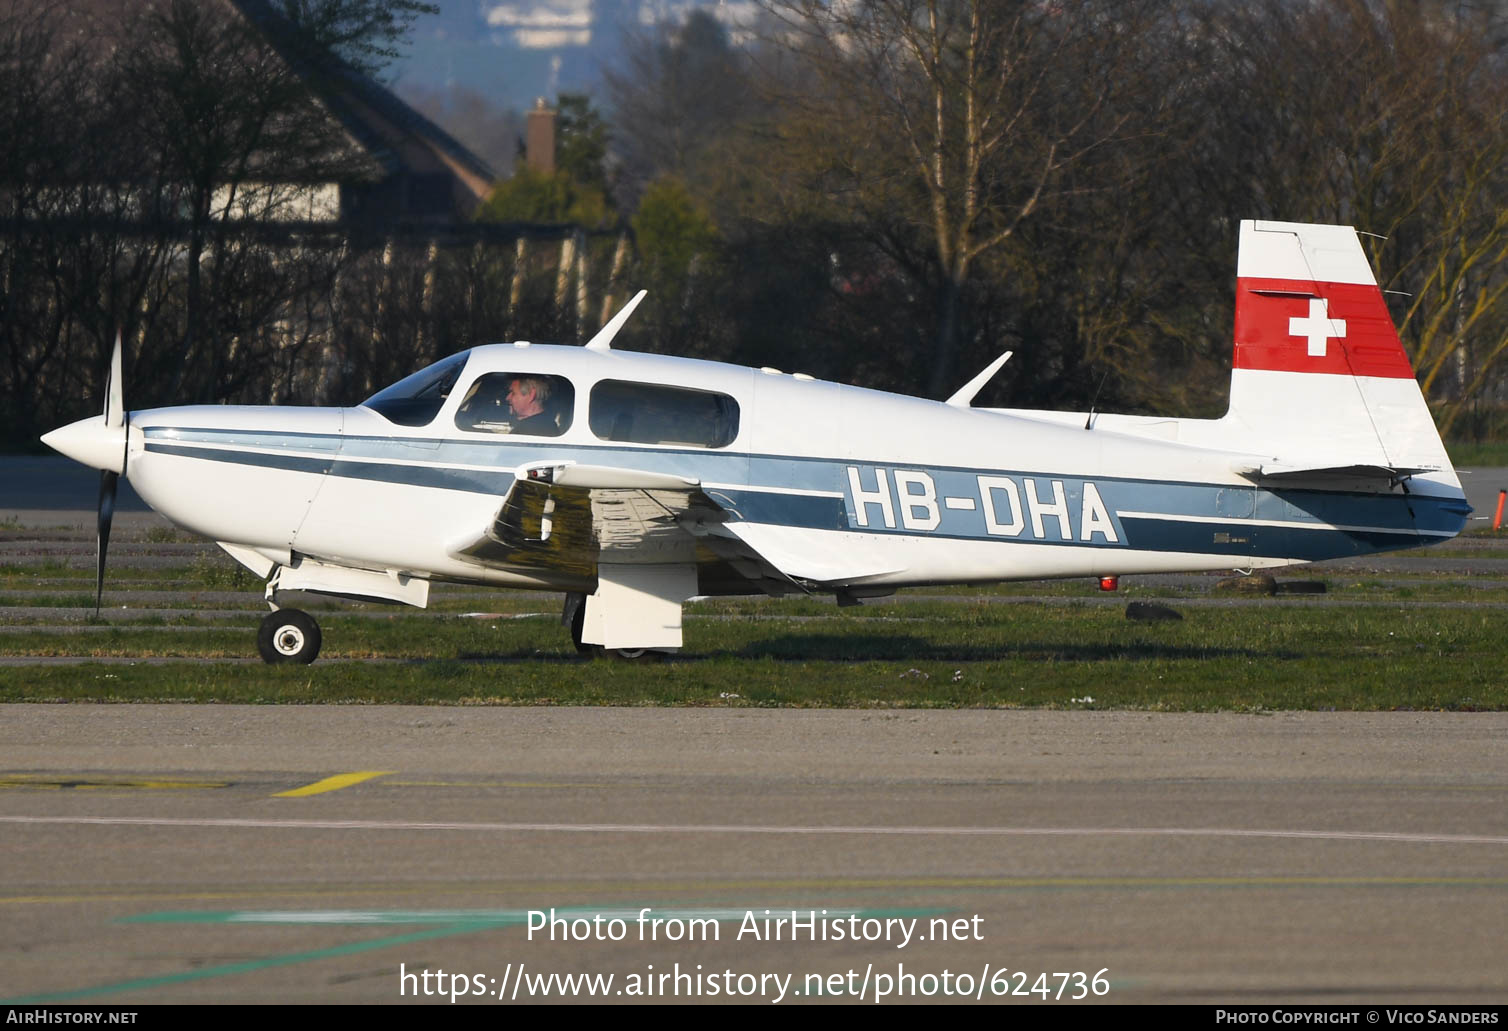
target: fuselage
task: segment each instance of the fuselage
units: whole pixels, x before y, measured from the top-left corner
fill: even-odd
[[[349,567],[439,579],[569,590],[591,590],[582,578],[479,563],[455,555],[455,546],[491,525],[519,467],[551,460],[672,474],[697,481],[742,537],[764,553],[795,556],[794,567],[847,569],[851,583],[884,587],[1273,566],[1407,547],[1446,539],[1462,529],[1468,510],[1452,474],[1379,489],[1317,489],[1257,484],[1237,471],[1245,451],[1147,439],[1128,433],[961,407],[763,370],[664,356],[541,345],[492,345],[473,349],[435,412],[392,419],[372,407],[320,408],[196,406],[131,412],[125,473],[146,502],[184,528],[287,566],[296,554]],[[501,432],[458,413],[473,384],[486,376],[550,376],[571,396],[551,436]],[[623,429],[635,385],[673,387],[709,401],[679,426],[671,414],[639,412],[641,430]],[[856,556],[852,562],[822,565],[832,555]],[[793,568],[794,578],[836,582]]]

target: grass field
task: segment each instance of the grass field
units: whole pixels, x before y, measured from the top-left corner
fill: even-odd
[[[6,653],[105,656],[114,662],[0,669],[0,700],[47,700],[533,704],[1124,708],[1175,711],[1311,709],[1503,709],[1508,700],[1501,668],[1502,613],[1381,607],[1280,609],[1270,605],[1192,611],[1182,623],[1132,623],[1116,607],[1031,602],[1019,605],[958,604],[945,613],[795,619],[778,612],[734,619],[690,615],[685,654],[663,663],[643,664],[578,660],[559,626],[547,618],[494,621],[405,617],[380,622],[347,618],[326,620],[327,654],[313,667],[269,668],[258,663],[146,664],[155,656],[243,657],[250,649],[249,630],[115,627],[66,637],[44,632],[6,637]],[[391,660],[379,663],[330,661],[374,656]]]
[[[687,605],[685,650],[665,661],[632,663],[578,658],[558,620],[559,595],[436,586],[428,611],[312,600],[325,635],[321,659],[311,667],[267,667],[255,659],[254,633],[265,608],[259,583],[215,548],[160,526],[116,535],[103,619],[93,617],[93,538],[83,527],[48,531],[12,524],[0,529],[0,701],[667,705],[694,706],[1014,707],[1259,712],[1284,709],[1508,709],[1504,626],[1508,611],[1508,538],[1478,533],[1433,550],[1377,557],[1360,567],[1316,567],[1280,577],[1324,581],[1326,593],[1259,597],[1219,593],[1216,576],[1127,578],[1122,592],[1104,595],[1086,580],[918,590],[845,610],[825,598],[706,600]],[[1153,600],[1179,611],[1179,621],[1143,622],[1127,619],[1126,603]]]

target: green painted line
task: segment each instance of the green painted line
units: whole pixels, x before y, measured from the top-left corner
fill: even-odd
[[[149,989],[192,981],[244,973],[388,948],[394,946],[483,930],[484,925],[468,924],[461,926],[440,927],[392,937],[337,946],[312,951],[292,953],[172,974],[137,979],[79,989],[40,994],[0,1001],[4,1005],[19,1005],[64,1002],[87,997]]]
[[[499,910],[361,910],[171,911],[120,918],[117,923],[182,923],[380,926],[385,925],[424,924],[476,928],[518,926],[527,924],[530,914],[541,912],[538,908]],[[604,920],[619,919],[632,924],[644,909],[649,909],[646,919],[734,922],[741,921],[751,912],[763,920],[766,907],[723,907],[699,909],[670,909],[655,907],[554,907],[553,914],[559,920],[592,919],[599,916]],[[925,918],[950,912],[942,909],[826,909],[808,906],[793,908],[798,915],[816,911],[820,919],[848,919]],[[793,907],[768,908],[772,919],[792,912]]]
[[[376,950],[523,924],[534,909],[463,910],[418,909],[414,910],[284,910],[144,913],[119,919],[120,924],[323,924],[331,925],[440,924],[427,930],[300,953],[291,953],[154,977],[1,1000],[0,1005],[28,1005],[43,1002],[62,1002],[119,992],[130,992],[257,971]],[[715,919],[719,922],[734,921],[753,911],[761,919],[765,909],[649,909],[661,919]],[[933,909],[829,909],[825,918],[885,919],[889,916],[934,916],[951,910]],[[641,908],[578,907],[554,910],[560,919],[592,918],[600,913],[604,918],[637,919]],[[771,909],[768,914],[773,918],[790,909]]]
[[[107,994],[142,990],[383,949],[399,945],[526,923],[531,910],[430,910],[396,911],[333,910],[329,911],[209,911],[165,912],[121,918],[117,923],[293,924],[310,925],[378,925],[433,923],[440,926],[407,934],[304,952],[290,953],[191,971],[3,1000],[0,1005],[54,1003]],[[749,911],[762,918],[765,906],[754,909],[725,908],[694,910],[649,909],[653,917],[688,920],[692,918],[722,922],[742,920]],[[855,910],[826,910],[825,918],[883,919],[887,917],[928,917],[949,911],[931,909]],[[636,919],[642,908],[557,907],[555,913],[558,919],[591,918],[599,914],[605,918]],[[791,910],[770,908],[772,919]]]

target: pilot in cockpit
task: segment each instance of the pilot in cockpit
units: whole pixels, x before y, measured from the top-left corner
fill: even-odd
[[[506,400],[513,415],[511,432],[552,436],[562,432],[548,410],[553,387],[547,378],[520,376],[510,379]]]
[[[491,373],[478,378],[458,409],[456,421],[460,428],[478,432],[559,436],[570,420],[561,421],[560,412],[569,410],[571,395],[569,385],[557,377],[512,373]]]

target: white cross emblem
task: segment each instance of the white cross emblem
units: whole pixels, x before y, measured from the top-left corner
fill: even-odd
[[[1328,303],[1326,299],[1312,298],[1309,302],[1308,318],[1291,317],[1289,323],[1289,332],[1291,336],[1307,338],[1308,345],[1307,352],[1309,356],[1325,356],[1327,352],[1327,342],[1329,338],[1345,338],[1347,324],[1345,320],[1332,319],[1328,317]]]

